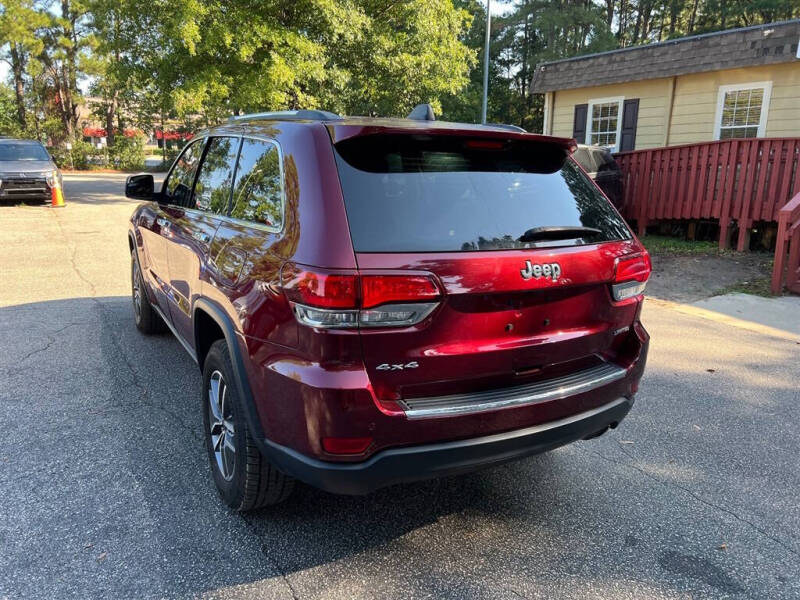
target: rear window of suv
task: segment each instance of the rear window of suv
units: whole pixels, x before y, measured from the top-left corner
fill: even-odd
[[[564,151],[549,142],[443,136],[381,134],[350,138],[336,144],[336,157],[354,248],[358,252],[441,252],[494,250],[587,244],[631,238],[630,230],[610,204],[571,159],[565,159]],[[530,242],[520,240],[528,230],[542,227],[585,227],[599,230],[574,239]]]

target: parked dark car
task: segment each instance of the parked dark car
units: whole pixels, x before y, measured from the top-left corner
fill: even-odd
[[[619,166],[608,148],[599,146],[578,145],[573,157],[604,192],[617,209],[621,209],[623,195],[622,180],[622,173]]]
[[[146,334],[169,328],[200,367],[203,377],[201,412],[213,476],[225,503],[241,511],[286,499],[296,479],[335,493],[360,494],[391,484],[468,471],[509,461],[598,435],[618,425],[631,408],[645,364],[649,337],[639,320],[650,257],[622,219],[570,158],[573,141],[483,126],[404,119],[342,118],[320,110],[243,116],[197,135],[184,149],[157,192],[150,174],[129,177],[126,195],[148,201],[134,210],[129,229],[135,323]]]
[[[53,160],[43,145],[39,141],[2,138],[0,142],[0,200],[28,201],[51,201],[51,189],[56,185],[61,185],[62,177],[60,172]]]

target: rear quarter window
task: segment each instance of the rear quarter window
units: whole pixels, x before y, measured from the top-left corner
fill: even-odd
[[[354,248],[358,252],[464,252],[588,244],[630,238],[631,233],[624,221],[571,158],[566,158],[563,150],[547,142],[476,140],[454,136],[371,135],[344,140],[336,145],[336,157]],[[575,239],[529,242],[520,240],[528,230],[542,227],[588,227],[599,231]]]
[[[283,224],[283,201],[284,193],[283,176],[279,148],[274,142],[258,139],[245,138],[242,143],[233,195],[231,217],[265,226],[279,231]]]
[[[208,143],[198,175],[194,190],[195,208],[217,214],[226,214],[233,184],[233,178],[238,152],[240,139],[236,137],[211,137]]]

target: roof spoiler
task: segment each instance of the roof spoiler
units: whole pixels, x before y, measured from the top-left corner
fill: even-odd
[[[407,117],[407,119],[425,121],[435,121],[435,115],[432,106],[427,103],[416,105]]]

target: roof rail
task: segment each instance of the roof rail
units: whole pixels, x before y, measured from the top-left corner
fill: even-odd
[[[522,133],[527,133],[527,131],[522,127],[511,124],[499,123],[488,123],[485,125],[492,127],[499,128]]]
[[[228,120],[229,123],[257,120],[318,120],[325,121],[342,119],[339,115],[328,111],[318,110],[287,110],[280,111],[253,113],[242,115],[232,115]]]

